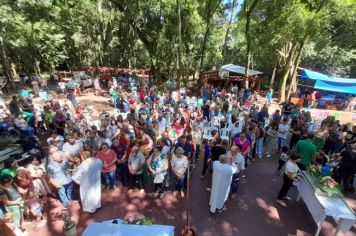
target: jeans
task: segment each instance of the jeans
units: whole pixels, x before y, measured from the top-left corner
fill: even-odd
[[[299,140],[299,138],[291,138],[290,141],[290,146],[289,148],[291,151]]]
[[[200,153],[200,144],[196,144],[195,151],[195,162],[199,159]]]
[[[186,183],[186,174],[184,174],[179,180],[177,176],[175,176],[175,190],[178,191],[184,191]]]
[[[283,200],[284,197],[286,197],[289,190],[293,183],[293,180],[289,178],[286,174],[284,174],[283,179],[283,184],[280,190],[277,198],[279,199],[277,200]]]
[[[284,165],[285,165],[286,161],[279,159],[278,171],[280,171]]]
[[[239,187],[239,175],[240,177],[239,173],[235,173],[234,175],[233,173],[232,180],[230,190],[232,194],[236,193]]]
[[[113,98],[113,102],[114,108],[118,108],[119,106],[119,99],[117,98]]]
[[[102,174],[104,178],[104,183],[105,187],[109,187],[114,188],[116,184],[116,169],[112,171],[107,173],[102,173]]]
[[[207,169],[208,171],[209,165],[208,158],[204,158],[204,161],[202,173],[202,174],[200,175],[205,176]]]
[[[64,207],[68,207],[68,202],[72,200],[72,194],[73,186],[73,182],[71,182],[67,184],[62,186],[61,188],[57,190],[58,196]]]
[[[286,139],[279,137],[278,138],[278,150],[280,151],[281,148],[286,145]]]
[[[256,140],[256,154],[260,160],[262,158],[263,150],[263,137],[259,138]]]
[[[137,185],[139,189],[144,189],[143,174],[133,174],[135,175],[130,175],[130,182],[131,187],[130,187],[131,189],[137,187]]]

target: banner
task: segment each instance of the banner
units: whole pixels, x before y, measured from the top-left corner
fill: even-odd
[[[314,120],[318,123],[320,122],[328,116],[330,115],[335,117],[335,120],[339,120],[340,122],[340,124],[352,123],[356,124],[356,113],[344,111],[332,110],[312,109],[307,109],[305,110],[309,110],[313,119]]]

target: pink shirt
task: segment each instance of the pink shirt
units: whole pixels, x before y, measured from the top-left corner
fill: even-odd
[[[244,156],[246,155],[244,154],[248,148],[249,148],[251,144],[249,140],[248,139],[244,139],[246,140],[242,143],[241,142],[240,137],[236,137],[234,140],[235,145],[236,144],[240,144],[242,148],[241,152],[245,155]]]
[[[113,171],[116,170],[116,163],[114,162],[111,166],[105,167],[104,168],[105,163],[109,164],[110,163],[117,159],[116,153],[112,150],[110,149],[109,153],[104,154],[103,152],[98,152],[96,156],[103,162],[102,173],[108,173]]]

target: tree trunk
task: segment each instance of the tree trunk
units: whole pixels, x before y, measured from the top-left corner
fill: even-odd
[[[287,58],[286,63],[283,69],[282,78],[281,82],[280,80],[279,90],[280,98],[280,102],[286,101],[285,100],[285,94],[286,84],[289,76],[290,66],[293,59],[296,45],[294,44],[292,44],[292,47]]]
[[[249,1],[245,0],[244,5],[244,10],[246,15],[246,19],[245,34],[247,46],[246,53],[246,57],[247,59],[245,69],[245,77],[246,75],[245,84],[245,88],[248,88],[249,86],[249,82],[248,80],[249,76],[248,71],[250,66],[251,60],[251,42],[250,29],[251,15],[259,0],[254,0],[249,8],[248,3],[248,2]]]
[[[275,78],[277,67],[275,64],[271,78],[270,85],[270,86],[272,89],[274,84]]]
[[[13,63],[11,63],[11,70],[13,78],[14,79],[19,77],[16,69],[16,65]]]
[[[204,62],[205,56],[206,46],[210,32],[210,21],[206,26],[206,30],[204,36],[202,44],[200,60],[199,69],[200,75],[203,69]]]
[[[291,77],[291,84],[288,90],[288,91],[287,97],[290,97],[291,93],[294,92],[295,92],[297,85],[296,76],[297,78],[297,69],[299,66],[300,61],[301,57],[305,42],[306,42],[307,36],[305,36],[302,41],[298,50],[294,65],[293,71]]]
[[[6,54],[5,47],[3,39],[3,38],[0,34],[0,43],[1,63],[5,74],[10,81],[11,84],[14,89],[15,87],[15,85],[13,80],[13,76],[11,68],[10,63]]]
[[[181,5],[180,0],[176,0],[177,8],[177,27],[178,37],[177,56],[177,82],[180,88],[182,80],[182,79],[185,80],[184,71],[184,65],[182,51],[182,34],[181,15]]]
[[[224,41],[222,52],[222,60],[221,64],[223,65],[226,61],[227,47],[228,42],[228,38],[230,31],[231,24],[233,20],[234,12],[237,5],[237,0],[233,0],[232,5],[230,11],[230,15],[229,20],[228,22],[226,31]]]
[[[199,72],[199,76],[198,85],[199,87],[202,83],[202,74],[204,63],[206,49],[206,45],[208,41],[211,29],[211,20],[214,14],[218,8],[221,3],[221,1],[219,0],[206,0],[205,11],[204,19],[206,23],[206,29],[201,47],[201,49],[200,53],[201,53],[200,57]],[[214,4],[215,2],[215,6]]]

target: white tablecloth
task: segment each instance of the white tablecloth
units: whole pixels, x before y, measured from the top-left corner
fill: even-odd
[[[335,198],[327,197],[316,195],[309,185],[303,178],[301,181],[294,183],[297,187],[299,192],[299,196],[302,197],[318,227],[316,234],[317,235],[319,234],[322,224],[327,216],[333,217],[337,224],[337,228],[335,234],[336,235],[340,230],[344,232],[348,231],[352,226],[355,222],[355,215],[351,209],[343,200],[339,198]]]
[[[110,223],[113,221],[108,221],[101,223],[93,223],[88,225],[83,234],[83,236],[174,236],[174,226],[160,225],[144,226],[130,225],[122,224],[118,219],[119,223],[117,224]]]

